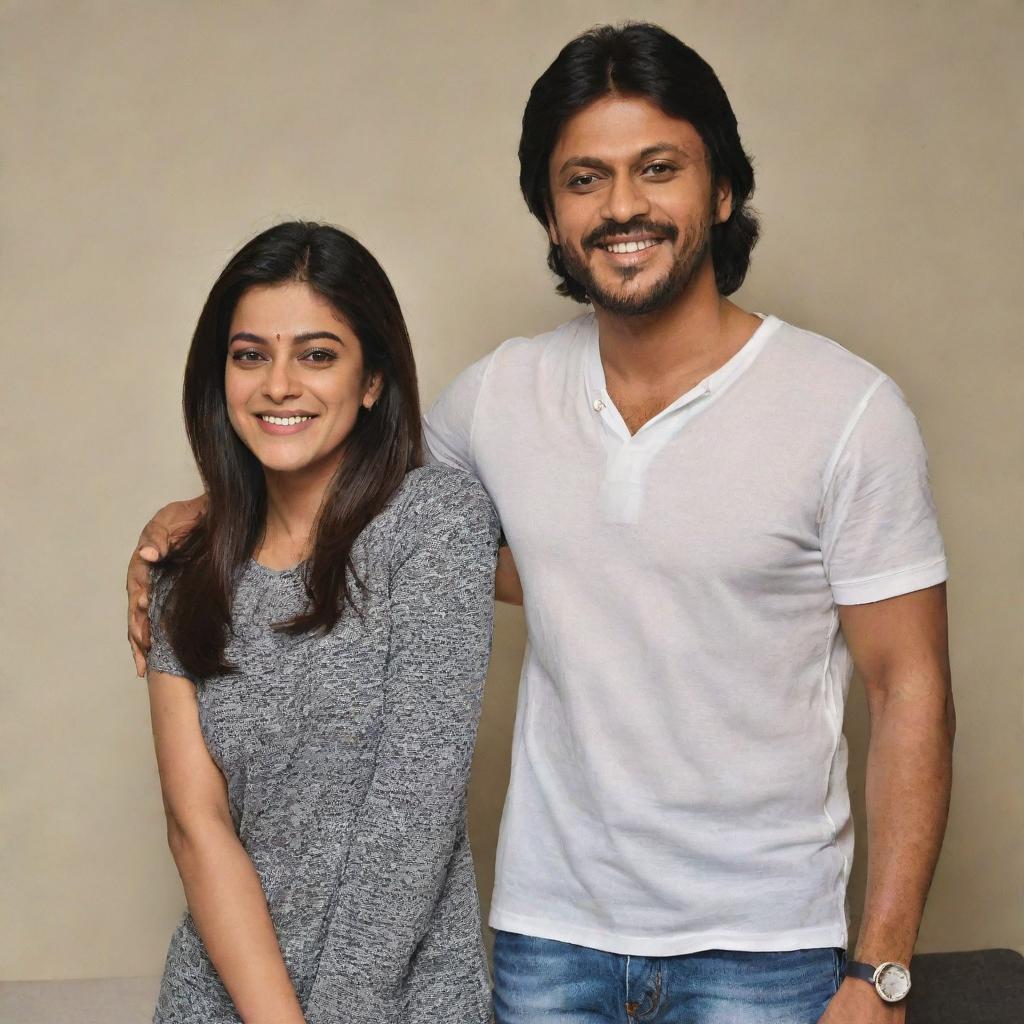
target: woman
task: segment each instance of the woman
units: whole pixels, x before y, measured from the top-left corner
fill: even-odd
[[[412,352],[395,294],[377,262],[357,241],[332,227],[290,222],[264,232],[245,246],[218,277],[200,317],[188,356],[183,401],[188,436],[209,497],[206,511],[188,537],[161,562],[154,577],[148,674],[154,737],[171,847],[190,908],[171,941],[155,1016],[158,1022],[476,1022],[490,1019],[489,996],[465,817],[465,791],[490,643],[497,528],[493,510],[478,483],[460,473],[421,465],[420,418]]]

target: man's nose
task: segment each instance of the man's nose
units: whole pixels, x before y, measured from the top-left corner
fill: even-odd
[[[607,220],[623,224],[635,217],[647,215],[650,210],[650,203],[644,191],[632,174],[617,174],[612,179],[611,186],[607,192],[601,215]]]

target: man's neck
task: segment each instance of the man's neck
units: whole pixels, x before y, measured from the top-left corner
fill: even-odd
[[[718,294],[712,278],[695,281],[671,306],[652,314],[637,316],[616,314],[595,306],[602,358],[606,371],[624,383],[659,382],[669,377],[701,369],[716,362],[707,372],[713,372],[743,345],[760,323],[759,319]]]
[[[644,423],[727,362],[749,339],[761,322],[759,318],[745,311],[718,293],[712,272],[699,275],[675,302],[663,310],[643,316],[626,316],[595,307],[599,331],[600,351],[609,393],[630,430],[635,433]]]

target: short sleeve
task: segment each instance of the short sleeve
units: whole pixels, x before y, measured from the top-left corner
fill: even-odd
[[[152,569],[151,577],[149,613],[151,645],[147,660],[148,669],[171,675],[187,678],[195,682],[195,678],[181,664],[168,639],[162,623],[163,613],[170,590],[170,580],[166,574],[159,569]]]
[[[864,604],[894,597],[941,583],[948,577],[947,563],[929,483],[926,452],[918,425],[900,389],[886,376],[879,379],[861,401],[839,443],[826,484],[820,523],[822,558],[836,605]]]
[[[423,417],[424,435],[431,460],[475,475],[476,471],[472,448],[472,434],[477,405],[483,382],[493,354],[489,354],[466,369],[446,388]]]

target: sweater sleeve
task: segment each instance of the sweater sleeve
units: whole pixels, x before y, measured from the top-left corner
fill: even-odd
[[[163,616],[171,587],[171,580],[160,568],[154,568],[151,572],[150,601],[148,613],[150,624],[151,647],[147,659],[148,669],[167,674],[187,678],[196,683],[195,678],[184,668],[172,646],[163,625]]]
[[[414,494],[404,514],[391,575],[391,637],[385,680],[383,723],[373,776],[357,818],[324,949],[305,1009],[308,1024],[329,1024],[343,1018],[348,1024],[393,1024],[402,1017],[403,981],[440,898],[465,818],[465,797],[491,640],[497,521],[489,499],[475,479],[447,470],[425,471],[445,483],[444,493]],[[445,1022],[444,1007],[438,1007],[434,1020]]]

